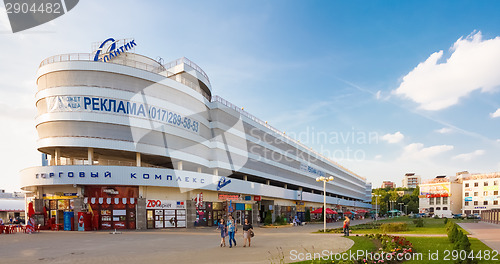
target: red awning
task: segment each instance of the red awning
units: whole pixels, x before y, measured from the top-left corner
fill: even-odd
[[[338,214],[338,213],[329,208],[326,208],[326,214]],[[311,213],[316,214],[321,214],[322,212],[322,208],[319,208],[313,211],[311,211]]]
[[[333,209],[327,208],[326,209],[326,213],[329,214],[339,214],[337,212],[332,210]]]
[[[352,214],[352,212],[348,211],[343,214]]]
[[[360,213],[368,213],[368,211],[363,209],[359,209],[361,210],[358,210],[355,212],[359,214]]]
[[[316,214],[321,214],[322,212],[322,208],[318,208],[318,209],[311,211],[311,213]]]

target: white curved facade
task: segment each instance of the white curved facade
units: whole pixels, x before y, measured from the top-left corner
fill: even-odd
[[[125,53],[113,60],[105,62],[88,60],[92,55],[65,55],[45,60],[37,72],[38,91],[36,95],[38,144],[38,150],[50,156],[50,165],[25,169],[21,173],[22,188],[31,192],[38,209],[48,205],[53,210],[49,195],[69,193],[74,207],[62,207],[75,213],[97,207],[103,212],[103,220],[109,206],[113,212],[124,206],[127,210],[127,223],[134,222],[124,228],[144,228],[156,225],[157,212],[147,212],[151,201],[178,201],[185,205],[174,219],[184,219],[185,223],[176,227],[192,226],[205,223],[214,224],[221,211],[241,211],[241,217],[251,217],[255,223],[269,211],[274,216],[284,214],[290,217],[305,207],[321,208],[323,185],[315,181],[316,176],[333,176],[335,180],[326,184],[328,206],[341,211],[372,207],[368,203],[371,186],[365,179],[328,160],[221,98],[212,95],[208,76],[195,64],[184,58],[169,64],[162,64],[140,55]],[[122,194],[112,188],[125,185],[135,204],[121,204]],[[93,195],[103,195],[105,199],[91,199]],[[166,227],[172,223],[165,223],[155,227]],[[218,210],[221,202],[225,208]],[[223,185],[224,180],[231,182]],[[226,198],[233,202],[227,203]]]

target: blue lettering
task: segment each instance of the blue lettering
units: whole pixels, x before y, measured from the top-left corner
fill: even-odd
[[[196,183],[197,181],[196,177],[195,179],[194,177],[192,180],[193,183]]]
[[[118,106],[117,113],[121,112],[119,111],[122,110],[126,115],[126,111],[125,106],[123,101],[120,101]]]
[[[145,179],[149,179],[149,174],[143,174],[143,178]]]
[[[93,178],[97,178],[98,176],[98,172],[95,173],[91,172],[91,177]]]
[[[103,59],[104,62],[107,62],[109,59],[108,55],[105,55]]]
[[[59,178],[61,178],[61,177],[64,173],[63,172],[59,172]]]
[[[99,99],[97,98],[92,98],[92,110],[97,111],[99,110],[99,106],[98,108],[99,103]]]
[[[136,115],[136,103],[133,103],[127,102],[127,114]]]
[[[39,173],[35,174],[36,179],[40,178],[39,177],[39,174],[37,174]]]
[[[140,115],[142,112],[142,114],[145,118],[145,114],[144,105],[142,104],[140,104],[137,114],[138,115]]]
[[[55,174],[51,172],[50,174],[49,172],[49,178],[51,178],[55,176]]]
[[[189,177],[185,177],[185,182],[189,182]]]
[[[162,175],[161,177],[161,175],[156,175],[155,173],[155,179],[157,179],[161,180]]]
[[[46,178],[46,174],[44,173],[42,173],[41,176],[42,178]]]
[[[105,173],[105,178],[110,177],[111,179],[111,172],[107,171]]]
[[[104,99],[102,98],[100,99],[101,111],[110,111],[110,108],[106,108],[106,104],[108,100],[109,99]]]
[[[202,184],[204,184],[205,180],[203,179],[201,179],[200,182]]]
[[[177,181],[182,181],[181,177],[177,177],[176,180]]]
[[[136,179],[136,173],[131,173],[131,178]]]
[[[135,42],[135,39],[129,42],[130,45],[131,43],[131,47],[133,47],[137,45]]]
[[[113,105],[112,110],[113,108],[113,112],[116,112],[116,100],[112,99],[109,99],[110,105],[110,111],[111,109],[111,104]]]
[[[81,178],[85,177],[85,172],[80,172],[79,175],[79,177],[83,177]]]
[[[108,38],[102,43],[101,44],[97,50],[94,59],[94,61],[100,61],[103,59],[99,59],[99,56],[104,46],[107,42],[112,42],[112,43],[109,50],[114,50],[116,47],[116,43],[114,39],[112,38]]]
[[[68,172],[68,177],[74,177],[74,173],[72,172]]]
[[[167,180],[172,180],[172,175],[167,175]]]
[[[88,97],[84,97],[84,108],[87,109],[87,106],[91,104],[91,99]]]
[[[126,44],[125,45],[125,50],[131,49],[131,47],[130,42]]]

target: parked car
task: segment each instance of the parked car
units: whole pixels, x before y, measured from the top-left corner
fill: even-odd
[[[454,214],[453,217],[453,219],[463,219],[463,218],[462,214]]]

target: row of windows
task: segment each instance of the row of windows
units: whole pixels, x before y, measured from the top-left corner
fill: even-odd
[[[441,197],[436,197],[434,198],[429,198],[429,205],[434,205],[434,204],[438,205],[443,204],[448,204],[448,197],[442,197],[442,203],[441,201]]]
[[[430,210],[430,212],[434,212],[434,208],[431,207]],[[436,207],[435,210],[441,210],[441,207]],[[442,210],[448,210],[448,207],[443,207]]]
[[[470,204],[470,202],[469,201],[465,201],[465,206],[469,206]],[[475,201],[474,200],[473,205],[479,205],[479,201]],[[483,205],[487,205],[490,203],[487,201],[483,201]],[[493,201],[493,205],[498,205],[498,201]]]
[[[483,196],[488,196],[488,191],[484,191],[483,194]],[[493,195],[498,195],[499,191],[493,191]],[[465,192],[465,196],[467,197],[470,196],[470,194],[469,196],[470,192]],[[478,196],[478,192],[474,192],[474,194],[473,192],[474,196]]]
[[[497,180],[496,179],[493,183],[493,185],[497,186],[498,184],[499,186],[499,181]],[[484,181],[483,184],[483,186],[488,186],[489,184],[489,182],[488,181]],[[474,182],[474,187],[479,187],[479,182]],[[465,187],[469,187],[470,185],[469,183],[465,183]]]

